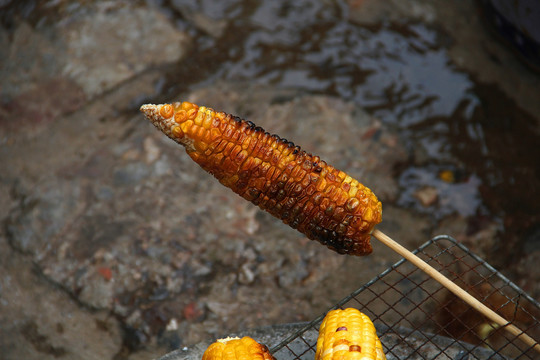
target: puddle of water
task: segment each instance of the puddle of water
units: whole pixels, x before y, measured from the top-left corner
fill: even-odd
[[[448,181],[441,174],[449,172],[453,174],[456,170],[451,166],[433,165],[422,167],[417,167],[413,166],[408,168],[400,175],[399,184],[403,190],[398,200],[398,205],[408,208],[413,208],[421,213],[433,215],[438,220],[446,216],[456,213],[464,217],[474,216],[483,210],[481,195],[479,189],[482,181],[476,174],[468,175],[460,179]],[[418,199],[423,191],[429,197],[423,202]]]
[[[14,0],[7,0],[5,1],[0,1],[0,25],[9,30],[13,30],[15,25],[19,23],[21,19],[33,26],[38,27],[48,24],[54,24],[60,21],[69,21],[74,19],[83,14],[86,10],[84,4],[78,1],[46,0],[28,0],[24,1]],[[110,6],[113,4],[104,4],[104,6]],[[117,2],[126,1],[127,0],[121,0]]]
[[[292,86],[306,91],[337,95],[345,99],[355,101],[388,123],[393,123],[405,128],[429,116],[449,116],[474,84],[467,74],[458,71],[451,65],[445,49],[440,44],[441,34],[421,24],[384,24],[370,28],[360,27],[346,20],[346,10],[335,1],[331,7],[325,2],[304,0],[293,3],[284,0],[263,2],[254,9],[242,11],[243,17],[231,21],[227,33],[236,34],[230,41],[226,35],[225,44],[221,41],[211,45],[220,49],[222,62],[214,65],[213,79],[221,78],[235,81],[242,80],[284,87]]]

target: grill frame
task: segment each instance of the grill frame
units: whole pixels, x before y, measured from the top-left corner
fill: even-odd
[[[369,316],[376,326],[388,359],[535,359],[539,356],[537,352],[503,329],[491,326],[489,320],[449,292],[441,285],[404,258],[402,259],[332,306],[328,311],[338,308],[355,307]],[[439,235],[426,242],[413,252],[457,284],[535,339],[540,338],[540,303],[533,298],[480,257],[449,235]],[[315,355],[317,332],[325,312],[298,331],[270,349],[277,359],[313,360]]]

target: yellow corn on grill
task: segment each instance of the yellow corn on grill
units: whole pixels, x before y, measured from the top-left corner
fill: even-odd
[[[339,309],[331,310],[325,317],[320,327],[317,342],[315,360],[386,360],[380,340],[377,335],[375,327],[369,317],[358,310],[354,308],[348,308],[343,310]]]

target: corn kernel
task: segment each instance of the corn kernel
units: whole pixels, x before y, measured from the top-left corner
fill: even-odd
[[[160,110],[160,114],[163,118],[167,119],[173,116],[174,112],[174,110],[173,106],[169,104],[166,104],[162,106]]]

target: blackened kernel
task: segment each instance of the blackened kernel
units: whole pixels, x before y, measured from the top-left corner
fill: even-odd
[[[295,205],[291,210],[291,215],[296,218],[300,213],[302,209],[302,207],[297,205]]]
[[[240,191],[247,187],[248,186],[248,182],[243,180],[238,180],[235,185],[234,185],[236,189]]]
[[[339,235],[343,235],[345,234],[347,230],[347,226],[341,223],[339,223],[336,229],[336,231]]]
[[[253,187],[248,189],[249,195],[253,198],[257,198],[261,193],[262,192],[258,189]]]
[[[290,209],[297,203],[297,200],[293,197],[288,197],[283,204],[285,208]]]
[[[329,205],[325,210],[326,215],[330,215],[333,214],[333,213],[335,209],[333,205]]]
[[[303,223],[306,218],[307,217],[305,213],[300,212],[297,216],[296,214],[296,219],[299,223]]]
[[[280,201],[284,199],[287,194],[286,193],[283,189],[280,189],[277,193],[275,198],[276,198],[277,201]]]
[[[277,193],[279,189],[277,185],[275,184],[271,184],[268,189],[268,195],[272,196],[276,194]]]
[[[318,224],[324,220],[325,218],[324,214],[322,212],[318,212],[313,216],[313,220]]]

